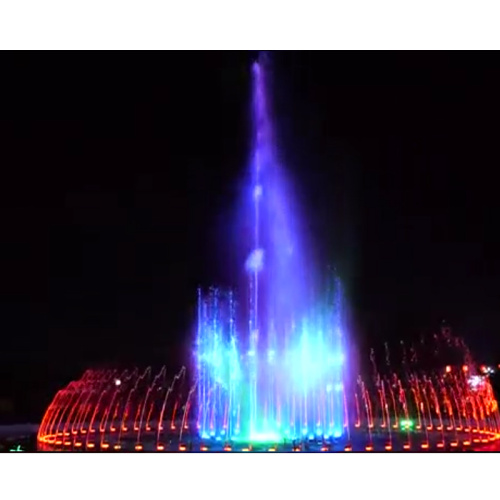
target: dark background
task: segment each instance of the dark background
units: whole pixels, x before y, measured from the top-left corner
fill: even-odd
[[[233,282],[228,229],[248,162],[250,145],[250,64],[255,53],[175,53],[29,54],[3,55],[0,106],[1,231],[0,260],[0,420],[7,421],[39,420],[53,393],[88,367],[162,363],[176,367],[187,361],[197,286]],[[352,336],[364,348],[381,339],[401,339],[436,330],[444,317],[485,362],[500,362],[500,278],[497,179],[499,161],[500,63],[492,57],[436,52],[371,54],[323,53],[272,53],[274,108],[283,161],[300,188],[304,210],[324,261],[336,262],[344,278],[354,321]]]

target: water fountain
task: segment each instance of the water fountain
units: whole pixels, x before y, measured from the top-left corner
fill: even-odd
[[[253,65],[254,150],[252,157],[252,177],[244,203],[250,230],[242,239],[247,245],[241,267],[245,285],[238,291],[213,288],[198,291],[198,312],[192,366],[168,378],[165,366],[154,376],[150,367],[143,372],[87,371],[79,381],[72,382],[57,394],[44,415],[38,434],[39,449],[62,450],[92,450],[223,451],[278,450],[353,451],[429,449],[447,450],[485,445],[500,438],[500,421],[497,404],[487,378],[470,379],[476,375],[474,363],[466,356],[462,365],[440,365],[424,370],[416,361],[416,348],[409,361],[405,349],[399,367],[392,359],[388,345],[384,346],[385,362],[381,370],[373,350],[370,356],[370,373],[353,377],[345,344],[346,328],[341,280],[334,274],[328,275],[324,284],[307,251],[290,189],[277,159],[269,110],[265,62],[261,59]]]
[[[198,425],[202,437],[218,436],[225,440],[266,441],[300,438],[306,436],[340,437],[344,431],[343,385],[344,381],[343,326],[340,281],[332,275],[330,286],[323,295],[314,295],[315,271],[300,237],[299,218],[293,206],[291,193],[277,160],[267,99],[265,62],[259,61],[253,65],[254,152],[252,158],[252,181],[247,192],[247,219],[252,221],[248,240],[245,267],[249,292],[237,307],[233,292],[224,292],[214,289],[205,294],[200,291],[196,351],[196,370],[198,377]]]

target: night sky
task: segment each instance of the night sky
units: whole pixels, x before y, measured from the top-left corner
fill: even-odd
[[[13,402],[11,417],[37,419],[55,391],[88,367],[168,364],[175,368],[187,360],[198,285],[235,282],[230,227],[249,163],[250,141],[250,64],[255,53],[105,53],[89,57],[76,53],[3,55],[0,137],[1,192],[0,301],[1,335],[0,400]],[[336,263],[345,281],[354,322],[352,335],[361,346],[385,339],[403,339],[438,329],[441,319],[448,319],[457,334],[464,336],[482,360],[500,362],[500,246],[498,220],[500,206],[497,177],[499,163],[500,62],[482,54],[481,59],[458,53],[356,53],[273,53],[276,124],[282,159],[300,190],[302,208],[323,263]]]

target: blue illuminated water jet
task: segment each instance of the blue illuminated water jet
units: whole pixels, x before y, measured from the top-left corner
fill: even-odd
[[[198,295],[198,323],[196,341],[196,361],[198,404],[197,424],[201,437],[227,440],[270,441],[308,437],[341,437],[346,425],[346,411],[344,389],[343,306],[340,280],[332,275],[322,293],[315,293],[316,268],[307,257],[297,210],[293,207],[293,197],[285,175],[277,161],[269,111],[265,63],[260,59],[253,66],[253,97],[254,143],[251,184],[246,192],[247,217],[252,221],[253,233],[247,242],[247,257],[242,266],[246,273],[248,285],[248,300],[238,304],[232,291],[213,288]]]

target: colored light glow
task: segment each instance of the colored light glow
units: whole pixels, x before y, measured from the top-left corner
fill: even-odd
[[[479,375],[474,375],[469,378],[468,383],[471,389],[473,390],[477,390],[483,386],[485,381],[484,377]]]
[[[278,441],[282,439],[281,435],[278,433],[252,433],[251,432],[249,441],[251,442],[258,443],[267,443],[274,442]],[[246,441],[242,437],[241,441]],[[239,439],[233,439],[236,441]]]
[[[452,369],[453,368],[449,365],[447,365],[445,369],[445,373],[451,373]]]
[[[275,146],[272,139],[271,121],[266,102],[265,70],[261,60],[253,67],[255,134],[251,185],[245,192],[245,220],[252,229],[249,239],[241,239],[247,256],[239,261],[247,272],[249,304],[239,311],[232,292],[211,288],[208,293],[199,293],[198,323],[195,356],[196,360],[199,434],[204,438],[205,434],[249,442],[279,442],[285,437],[292,439],[317,433],[320,437],[331,422],[342,422],[344,418],[344,361],[343,344],[342,293],[340,281],[331,275],[325,294],[314,295],[311,291],[322,282],[307,254],[307,247],[301,240],[304,233],[285,177],[274,156]],[[286,435],[280,422],[291,422]],[[344,429],[336,429],[336,435],[341,436]]]
[[[401,420],[400,424],[402,428],[407,429],[411,428],[414,426],[414,422],[411,420]]]

